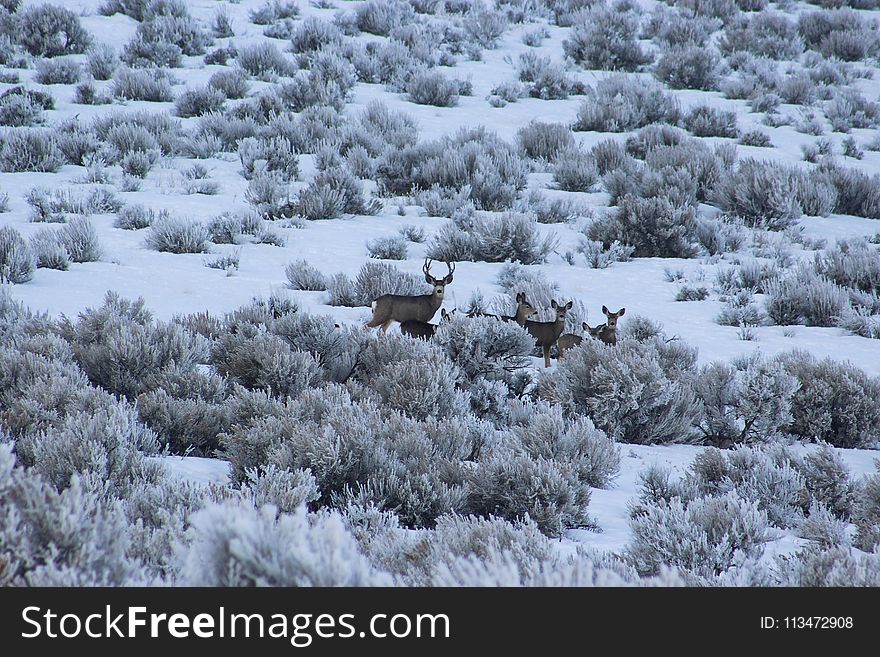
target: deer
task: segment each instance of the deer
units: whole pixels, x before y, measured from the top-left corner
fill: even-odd
[[[605,324],[597,327],[598,331],[596,337],[606,344],[611,346],[616,345],[617,339],[616,332],[618,319],[625,314],[625,307],[616,312],[611,312],[603,304],[602,311],[605,315],[607,320]]]
[[[573,302],[564,305],[558,304],[555,300],[551,300],[551,306],[556,313],[556,319],[551,322],[539,322],[530,320],[526,320],[524,326],[528,332],[532,335],[536,342],[537,346],[542,347],[546,369],[550,367],[550,349],[556,343],[563,331],[567,312],[572,308]]]
[[[571,333],[560,336],[557,342],[558,358],[564,358],[564,352],[579,345],[583,342],[584,337],[576,334]],[[599,325],[595,327],[590,327],[586,322],[582,322],[582,329],[592,338],[599,339],[599,333],[605,325]]]
[[[516,297],[517,307],[515,314],[511,316],[474,312],[468,314],[468,317],[490,317],[509,322],[515,322],[522,326],[524,326],[527,319],[536,314],[536,309],[526,300],[526,296],[524,292],[519,292]]]
[[[373,313],[372,319],[366,324],[367,328],[381,327],[383,333],[387,331],[392,322],[396,321],[400,323],[413,320],[426,323],[431,319],[442,304],[444,295],[445,287],[452,283],[455,263],[446,262],[448,273],[444,278],[434,278],[430,273],[431,259],[426,258],[423,267],[426,282],[433,286],[433,290],[430,294],[410,296],[406,295],[386,294],[373,301],[371,305]]]
[[[400,323],[400,332],[411,337],[427,340],[432,338],[438,325],[416,320],[407,320]],[[455,311],[448,312],[444,309],[441,309],[441,317],[440,324],[451,320]]]

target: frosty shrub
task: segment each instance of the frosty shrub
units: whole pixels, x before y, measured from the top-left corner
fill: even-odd
[[[247,137],[238,141],[238,151],[244,177],[251,181],[257,172],[263,170],[278,173],[283,181],[287,182],[298,179],[299,173],[299,165],[298,156],[289,140],[282,136],[266,138]]]
[[[523,206],[523,210],[534,214],[539,224],[546,224],[569,223],[579,218],[592,216],[592,211],[587,207],[567,198],[557,198],[547,199],[541,192],[536,191],[530,194]]]
[[[863,239],[839,239],[834,246],[827,249],[823,252],[817,252],[815,256],[815,267],[817,272],[839,285],[852,288],[871,293],[880,293],[880,251]]]
[[[296,213],[307,219],[314,220],[333,219],[345,214],[376,215],[383,207],[378,199],[364,200],[362,184],[347,169],[340,167],[319,172],[308,185],[299,192],[295,204]]]
[[[635,71],[652,60],[652,56],[642,48],[638,41],[639,19],[635,13],[628,12],[619,7],[610,8],[602,4],[596,4],[581,15],[581,21],[575,24],[568,38],[563,43],[565,54],[583,67],[589,69]]]
[[[238,48],[236,56],[236,63],[250,75],[260,79],[270,79],[274,76],[290,76],[296,71],[295,66],[293,62],[282,54],[274,43],[268,42],[262,42],[252,46],[245,46]]]
[[[280,513],[276,507],[268,505],[258,509],[243,503],[227,502],[206,507],[191,518],[192,525],[179,552],[180,564],[179,583],[190,586],[361,586],[390,584],[390,577],[374,569],[367,558],[361,553],[357,542],[346,529],[339,513],[327,513],[310,516],[302,506],[291,513]]]
[[[623,132],[637,129],[653,123],[677,123],[680,116],[680,109],[674,97],[666,92],[660,84],[652,80],[616,75],[603,80],[586,90],[586,100],[579,109],[577,119],[572,127],[574,131]]]
[[[590,487],[580,482],[574,473],[554,461],[540,457],[536,458],[499,449],[478,463],[476,468],[469,470],[467,508],[470,513],[501,518],[511,521],[522,521],[528,516],[542,532],[551,537],[561,536],[566,529],[589,527],[594,524],[587,512],[590,496]]]
[[[854,551],[847,546],[824,547],[811,545],[787,559],[780,556],[777,560],[780,584],[786,586],[818,587],[823,586],[835,587],[854,586],[875,587],[880,585],[880,563],[876,551],[867,554]]]
[[[155,52],[172,47],[177,49],[180,53],[191,56],[204,54],[206,48],[212,41],[212,37],[189,14],[185,2],[166,1],[168,2],[153,2],[144,14],[144,18],[138,26],[135,37],[125,50],[132,52],[140,51],[146,53]]]
[[[698,137],[726,137],[735,138],[738,134],[736,113],[732,111],[725,111],[706,105],[700,105],[692,108],[684,117],[684,124],[687,130]]]
[[[358,6],[355,11],[355,19],[357,27],[361,31],[381,36],[388,36],[394,28],[411,23],[415,18],[412,6],[404,0],[391,0],[383,2],[376,0],[368,0],[367,2]]]
[[[119,59],[114,48],[107,44],[96,44],[88,50],[88,58],[86,64],[86,68],[90,76],[96,80],[110,80],[119,65]]]
[[[59,238],[63,247],[67,252],[72,262],[79,263],[99,261],[104,251],[99,243],[97,232],[89,218],[81,216],[77,216],[70,219],[59,231]]]
[[[129,230],[137,230],[149,227],[156,218],[155,212],[140,205],[128,205],[119,210],[114,221],[114,227]]]
[[[766,11],[748,16],[741,15],[728,23],[718,44],[721,53],[727,56],[740,52],[746,52],[756,56],[779,60],[795,59],[803,52],[804,44],[798,33],[796,24],[781,13]]]
[[[590,240],[581,239],[576,251],[583,255],[588,266],[594,269],[602,269],[610,267],[614,262],[626,262],[630,260],[636,247],[622,245],[619,241],[614,241],[606,248],[602,242]]]
[[[0,97],[0,125],[10,127],[28,127],[44,123],[43,109],[41,105],[28,94],[7,94]]]
[[[288,264],[285,269],[288,285],[292,289],[296,290],[317,291],[322,291],[327,289],[328,285],[327,279],[321,272],[311,265],[305,260],[298,260]]]
[[[587,192],[593,191],[599,179],[599,171],[594,157],[591,153],[578,148],[569,148],[559,152],[553,167],[553,180],[560,189],[568,191]]]
[[[856,546],[867,552],[875,549],[880,543],[880,468],[875,460],[875,471],[863,478],[857,490],[853,510],[853,521],[857,529],[855,539]]]
[[[707,50],[700,45],[689,44],[682,46],[675,46],[664,49],[656,65],[654,72],[657,78],[673,89],[689,89],[714,90],[718,87],[719,79],[719,57],[713,50]]]
[[[207,227],[201,222],[181,217],[167,215],[157,217],[152,224],[146,239],[146,243],[149,248],[159,251],[178,254],[193,253],[205,253],[209,251],[208,239],[209,235]]]
[[[398,236],[375,238],[368,241],[366,245],[368,254],[372,258],[378,259],[405,260],[407,257],[407,243],[402,237]]]
[[[853,129],[864,128],[876,128],[880,122],[880,103],[868,100],[857,91],[850,89],[846,89],[834,94],[832,98],[824,105],[825,115],[835,132],[849,132]]]
[[[80,80],[81,72],[79,64],[72,60],[66,59],[45,59],[37,62],[35,80],[41,84],[51,85],[56,84],[75,84]]]
[[[475,317],[471,318],[455,316],[449,321],[442,322],[435,332],[433,340],[465,374],[471,381],[482,377],[491,380],[510,381],[513,373],[527,366],[534,347],[534,341],[516,322],[502,322],[490,317]]]
[[[573,421],[567,421],[560,407],[542,402],[533,406],[514,403],[512,432],[517,438],[522,449],[534,458],[541,457],[564,464],[575,472],[581,481],[595,488],[607,488],[618,474],[620,465],[620,447],[595,426],[589,418],[578,418]]]
[[[809,326],[833,326],[850,304],[846,290],[808,266],[801,266],[787,275],[770,281],[766,284],[766,311],[771,320],[779,325],[803,324]]]
[[[785,427],[791,419],[791,399],[798,385],[797,380],[786,372],[779,363],[766,360],[758,356],[737,359],[731,364],[717,362],[704,366],[694,381],[694,391],[704,407],[698,427],[705,443],[720,446],[759,441],[770,441],[780,438]]]
[[[64,163],[64,157],[53,134],[37,129],[22,129],[12,131],[6,135],[0,148],[0,170],[7,172],[46,172],[55,173]]]
[[[414,191],[429,190],[435,187],[453,195],[466,188],[470,199],[477,209],[497,211],[510,208],[527,182],[528,163],[514,147],[483,128],[461,129],[453,136],[430,142],[425,142],[399,150],[390,148],[377,162],[376,182],[382,195],[411,195]]]
[[[590,151],[596,163],[600,175],[604,175],[617,169],[626,166],[633,160],[626,152],[623,144],[613,139],[606,139],[596,144]]]
[[[794,351],[779,357],[786,370],[798,379],[800,386],[792,398],[792,410],[793,420],[789,428],[791,433],[808,440],[820,440],[837,447],[866,447],[874,445],[880,424],[880,381],[867,376],[863,370],[847,362],[839,362],[829,359],[818,361],[810,354],[800,351]]]
[[[245,98],[250,88],[250,84],[245,73],[242,69],[224,69],[213,74],[209,80],[208,85],[224,94],[226,98],[233,99]]]
[[[820,52],[826,57],[835,57],[843,61],[859,61],[877,50],[878,42],[876,25],[862,19],[860,14],[848,8],[829,11],[814,11],[801,14],[798,20],[798,30],[805,43],[806,47]]]
[[[542,235],[535,219],[525,214],[509,212],[498,215],[485,214],[474,217],[466,231],[451,225],[436,233],[428,247],[428,254],[430,258],[449,261],[466,260],[490,262],[504,262],[508,260],[528,264],[543,263],[559,242],[554,233]]]
[[[272,333],[283,338],[295,349],[311,354],[327,376],[333,381],[345,381],[351,374],[353,369],[357,363],[358,347],[355,343],[357,338],[353,332],[339,327],[329,315],[311,315],[301,312],[287,314],[277,319],[271,327]]]
[[[667,257],[686,258],[696,256],[695,239],[695,213],[693,208],[675,204],[666,197],[646,198],[626,195],[619,201],[617,210],[610,212],[590,225],[588,235],[590,239],[601,242],[605,249],[610,249],[614,242],[633,247],[634,257]]]
[[[166,369],[176,368],[183,370],[192,369],[197,362],[203,362],[207,355],[203,340],[175,324],[155,323],[141,298],[132,303],[109,291],[102,306],[98,308],[88,308],[80,314],[76,322],[66,319],[61,327],[63,336],[70,342],[77,362],[93,383],[111,392],[131,399],[155,385],[153,379]]]
[[[32,279],[36,263],[33,253],[19,232],[11,226],[2,226],[0,230],[0,283],[10,283],[17,284],[24,283]]]
[[[763,552],[763,544],[769,539],[766,514],[758,509],[755,503],[744,500],[732,492],[720,497],[702,497],[686,503],[677,498],[648,507],[644,512],[632,518],[630,522],[633,537],[627,551],[629,558],[641,575],[656,574],[663,565],[679,568],[696,582],[722,573],[744,557],[759,557]]]
[[[772,230],[783,230],[801,218],[802,210],[798,201],[798,178],[782,165],[748,158],[740,161],[736,169],[720,179],[713,189],[710,195],[712,199],[722,210],[743,220],[747,225]]]
[[[540,57],[533,53],[520,54],[518,65],[519,82],[526,84],[524,94],[523,86],[515,82],[503,83],[493,90],[494,94],[510,102],[514,102],[520,97],[525,95],[546,100],[561,99],[568,98],[570,94],[583,91],[582,85],[568,76],[564,67],[549,57]]]
[[[33,56],[46,57],[84,53],[91,43],[91,37],[81,24],[78,15],[71,10],[52,4],[44,4],[29,7],[18,15],[17,37],[22,46]]]
[[[29,244],[38,268],[44,268],[64,271],[68,269],[71,259],[61,239],[60,231],[46,228],[38,231],[32,235]]]
[[[649,340],[642,343],[631,340],[620,340],[614,348],[595,340],[585,341],[577,348],[569,351],[559,365],[554,378],[548,382],[557,400],[573,412],[591,417],[598,427],[617,440],[644,444],[683,441],[690,437],[690,425],[699,418],[699,405],[687,380],[663,362],[662,340]],[[689,375],[694,367],[687,362],[684,374]]]
[[[174,110],[176,115],[185,118],[201,116],[210,112],[222,112],[227,96],[222,91],[210,85],[202,88],[187,89],[174,100]]]
[[[444,107],[450,107],[457,104],[460,91],[459,83],[448,78],[442,73],[438,71],[418,71],[407,81],[405,89],[410,100],[417,104]]]
[[[322,20],[316,17],[310,16],[299,22],[297,29],[291,37],[291,51],[300,54],[310,54],[328,48],[341,47],[344,36],[340,29],[330,21]]]
[[[215,244],[236,244],[243,231],[241,217],[231,212],[225,212],[220,215],[212,219],[208,222],[207,226],[211,241]]]
[[[880,217],[880,174],[868,175],[856,169],[831,165],[826,167],[823,163],[819,169],[827,173],[836,192],[834,212],[876,219]]]
[[[115,73],[112,86],[114,96],[126,100],[134,100],[158,102],[170,102],[174,100],[174,94],[168,77],[162,69],[137,69],[121,68]]]
[[[548,123],[533,121],[518,130],[517,135],[517,142],[528,157],[535,159],[542,159],[550,162],[555,161],[559,154],[570,149],[574,146],[574,139],[570,129],[565,125],[558,123]]]
[[[824,443],[818,449],[809,452],[800,460],[796,462],[795,466],[804,478],[811,500],[811,504],[817,504],[839,519],[849,519],[853,511],[856,489],[846,466],[842,460],[838,451]]]

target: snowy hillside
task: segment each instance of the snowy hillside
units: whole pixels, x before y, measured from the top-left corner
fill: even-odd
[[[13,505],[40,495],[16,527],[0,525],[0,555],[21,553],[0,583],[54,584],[608,584],[843,585],[880,584],[880,286],[880,8],[875,0],[768,3],[764,0],[76,0],[52,3],[0,0],[0,490]],[[449,273],[426,341],[364,328],[381,294],[431,295],[423,270],[428,258],[435,283]],[[337,548],[332,575],[304,562],[277,573],[245,554],[236,565],[210,563],[213,548],[243,533],[293,560],[328,541]],[[516,323],[468,314],[513,315],[523,294],[541,323],[555,320],[554,306],[572,303],[561,332],[583,340],[547,369],[531,335]],[[54,535],[40,519],[79,513],[90,530],[74,537]],[[586,328],[606,323],[603,307],[621,314],[614,344],[589,337]],[[66,541],[78,546],[59,562],[51,547]]]

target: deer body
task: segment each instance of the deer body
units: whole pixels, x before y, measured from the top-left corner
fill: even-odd
[[[596,328],[598,332],[596,337],[606,344],[611,345],[616,345],[617,340],[616,336],[617,324],[618,318],[625,314],[625,308],[621,308],[618,312],[614,313],[610,312],[603,304],[602,311],[606,316],[607,319],[606,324]]]
[[[545,367],[550,367],[550,350],[553,345],[556,344],[564,329],[566,313],[571,309],[573,302],[563,305],[557,304],[555,300],[551,300],[551,306],[556,312],[556,320],[551,322],[538,322],[530,320],[525,321],[524,326],[529,333],[533,336],[536,342],[537,346],[541,347],[544,355]]]
[[[558,357],[563,359],[565,351],[580,345],[583,341],[585,337],[576,334],[565,334],[560,336],[557,342]],[[591,327],[584,321],[582,325],[583,330],[592,338],[600,339],[599,334],[605,325],[599,325],[595,328]]]
[[[391,294],[383,295],[371,303],[373,315],[366,327],[370,328],[381,327],[383,332],[387,331],[392,322],[396,321],[401,323],[411,321],[426,323],[431,319],[442,304],[446,285],[450,284],[453,279],[454,263],[447,263],[448,273],[446,277],[438,279],[430,275],[431,260],[426,258],[423,268],[426,282],[433,286],[433,291],[429,294],[412,296]]]
[[[427,340],[433,337],[438,325],[416,320],[407,320],[400,323],[400,332],[411,337]],[[441,323],[450,320],[455,311],[447,312],[444,308],[441,312]]]

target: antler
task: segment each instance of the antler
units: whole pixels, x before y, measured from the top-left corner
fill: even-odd
[[[455,269],[455,262],[450,262],[446,262],[448,273],[444,279],[445,283],[448,284],[452,282],[453,278],[453,273]]]
[[[430,284],[436,284],[436,280],[430,274],[430,269],[432,261],[431,259],[426,257],[423,266],[423,272],[425,276],[426,281]]]

